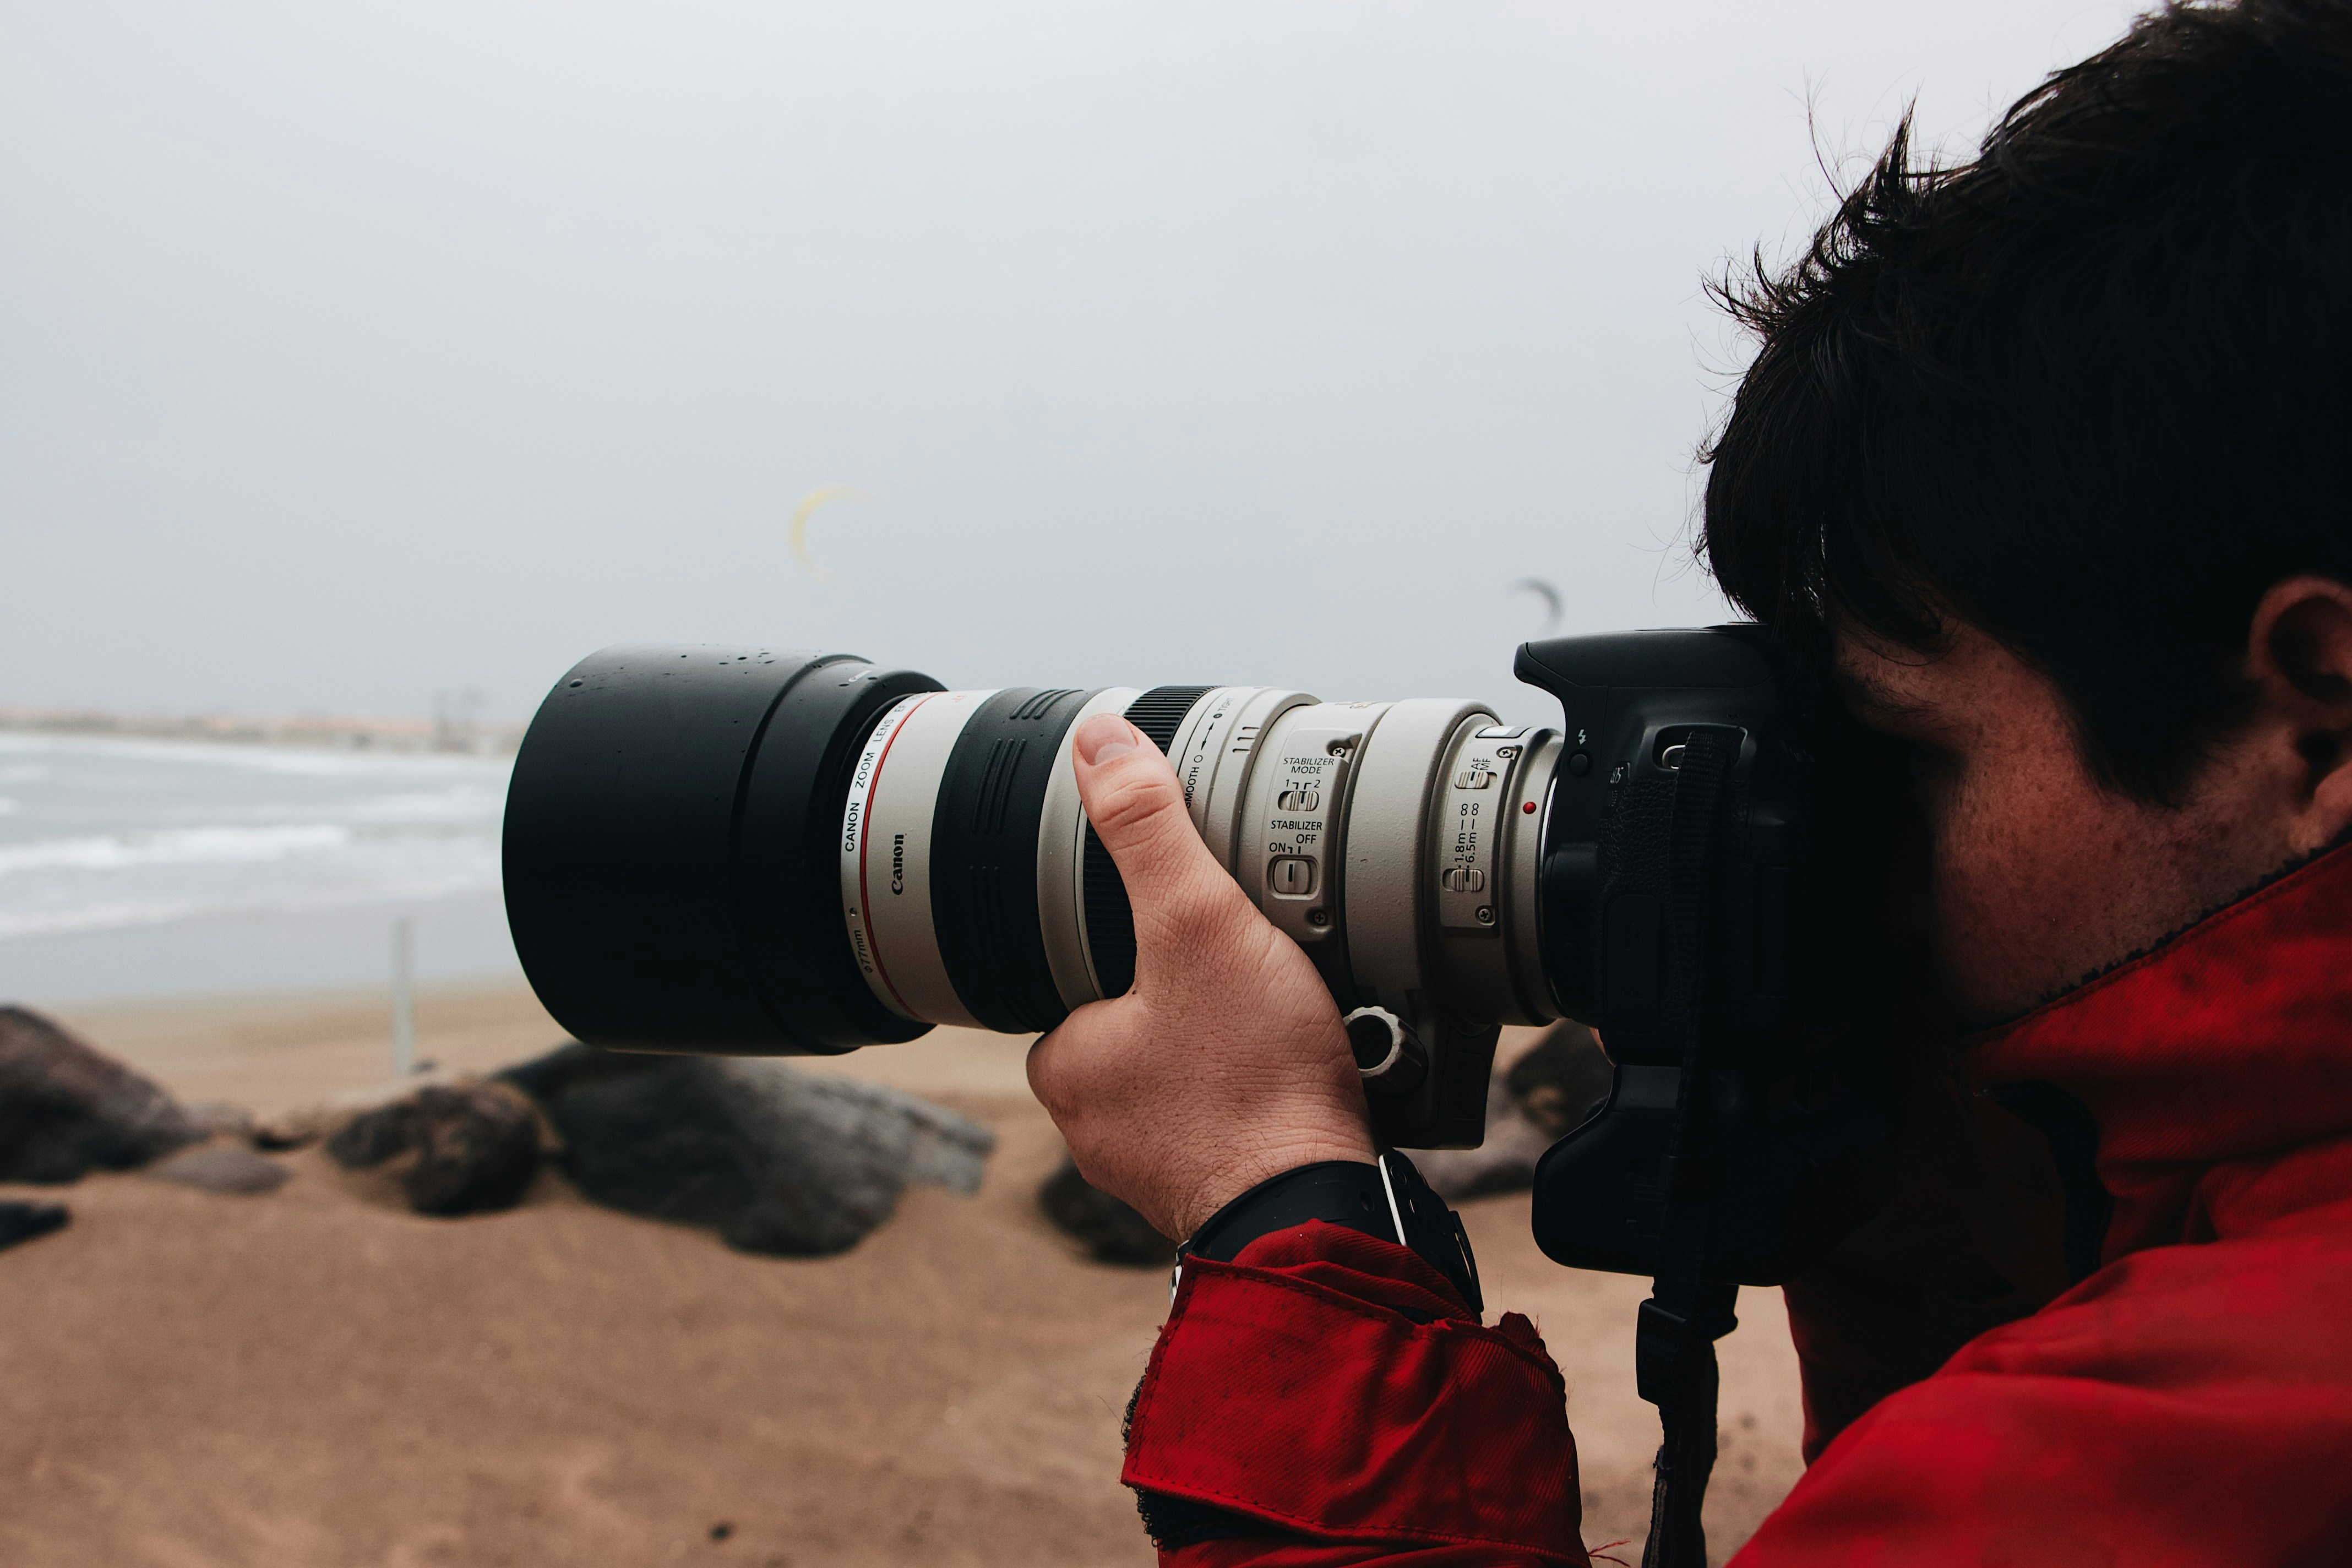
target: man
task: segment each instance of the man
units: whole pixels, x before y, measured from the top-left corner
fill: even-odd
[[[1811,1469],[1738,1559],[1741,1563],[2352,1563],[2352,3],[2244,0],[2167,9],[2021,101],[1962,168],[1914,171],[1902,135],[1792,270],[1726,293],[1761,346],[1710,457],[1705,550],[1727,593],[1834,679],[1858,719],[1908,743],[1931,847],[1930,942],[1955,1046],[1937,1065],[1948,1114],[1914,1118],[1910,1193],[1788,1295],[1806,1377]],[[1584,1563],[1560,1378],[1523,1319],[1485,1328],[1412,1252],[1339,1226],[1310,1225],[1262,1236],[1230,1262],[1190,1266],[1132,1415],[1127,1472],[1169,1562],[1207,1564]],[[1080,788],[1134,901],[1140,957],[1133,993],[1082,1010],[1034,1048],[1029,1073],[1088,1177],[1180,1237],[1257,1184],[1313,1163],[1373,1160],[1364,1103],[1333,1006],[1307,961],[1261,918],[1190,832],[1167,764],[1123,720],[1095,718],[1076,737]],[[2066,1191],[2063,1238],[2036,1256],[2019,1138]]]

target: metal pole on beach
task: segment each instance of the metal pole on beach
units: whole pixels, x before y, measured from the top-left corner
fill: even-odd
[[[394,1072],[396,1079],[404,1079],[413,1075],[415,1061],[414,1001],[414,921],[410,916],[396,917],[393,930],[393,1019]]]

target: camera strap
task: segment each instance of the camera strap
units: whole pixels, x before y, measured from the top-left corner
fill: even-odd
[[[1705,1041],[1706,910],[1715,874],[1715,845],[1726,784],[1743,736],[1738,729],[1707,725],[1690,731],[1676,776],[1668,839],[1668,949],[1664,1017],[1669,1037],[1681,1045],[1681,1068],[1662,1173],[1667,1196],[1660,1260],[1652,1297],[1641,1308],[1636,1342],[1638,1393],[1660,1410],[1662,1442],[1656,1456],[1651,1524],[1642,1568],[1705,1568],[1706,1558],[1701,1508],[1717,1454],[1717,1363],[1713,1342],[1734,1328],[1737,1286],[1704,1278],[1719,1171],[1709,1061]]]

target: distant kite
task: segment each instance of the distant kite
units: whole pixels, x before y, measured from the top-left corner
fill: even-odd
[[[1513,583],[1507,591],[1513,593],[1530,593],[1539,597],[1547,605],[1547,616],[1542,630],[1547,635],[1557,629],[1562,618],[1564,604],[1561,595],[1554,584],[1541,578],[1527,577]]]
[[[790,528],[790,544],[795,559],[811,576],[820,582],[831,581],[831,574],[814,561],[807,547],[807,524],[819,509],[836,500],[867,500],[871,499],[866,492],[852,485],[829,483],[820,485],[806,494],[794,509]]]

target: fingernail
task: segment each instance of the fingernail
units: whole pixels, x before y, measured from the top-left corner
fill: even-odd
[[[1122,718],[1113,714],[1098,714],[1085,721],[1079,728],[1075,739],[1075,745],[1080,756],[1090,765],[1099,765],[1137,750],[1141,735]]]

